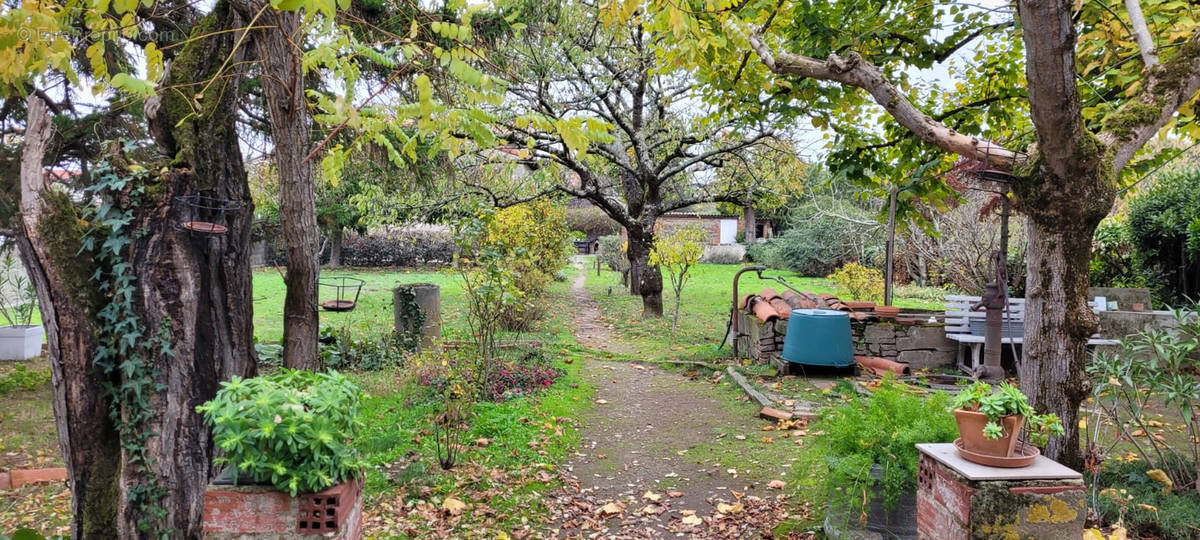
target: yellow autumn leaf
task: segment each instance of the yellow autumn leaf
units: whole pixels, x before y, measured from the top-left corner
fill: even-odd
[[[442,501],[442,509],[448,512],[452,515],[459,515],[466,509],[467,505],[459,499],[452,497],[448,497]]]
[[[1163,493],[1170,493],[1173,487],[1173,483],[1172,481],[1163,470],[1159,469],[1148,470],[1146,474],[1149,478],[1163,486]]]

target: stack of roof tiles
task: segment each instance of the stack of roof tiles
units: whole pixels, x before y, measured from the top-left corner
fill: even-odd
[[[848,306],[835,296],[828,294],[819,294],[808,292],[795,292],[788,290],[781,294],[770,288],[765,288],[757,294],[748,294],[742,297],[738,307],[751,313],[763,322],[768,322],[778,319],[788,319],[792,309],[811,309],[815,308],[848,311],[852,311]]]

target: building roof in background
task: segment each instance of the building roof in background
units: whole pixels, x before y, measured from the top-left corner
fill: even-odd
[[[718,209],[717,203],[701,203],[668,212],[663,217],[684,218],[715,218],[736,219],[737,215],[730,215],[721,213]]]

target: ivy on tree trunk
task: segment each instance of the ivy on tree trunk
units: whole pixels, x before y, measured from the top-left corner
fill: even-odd
[[[217,75],[225,58],[238,67],[242,60],[234,46],[236,34],[228,31],[244,24],[222,1],[194,29],[190,40],[173,63],[162,87],[170,89],[212,80],[211,90],[199,95],[168,91],[145,107],[157,144],[172,160],[163,173],[131,175],[119,150],[107,152],[114,174],[126,176],[124,191],[98,194],[132,217],[116,253],[108,257],[91,257],[84,237],[109,234],[102,223],[83,223],[83,210],[44,175],[38,136],[26,137],[21,177],[22,221],[17,240],[43,310],[53,380],[55,420],[72,493],[72,536],[137,538],[156,533],[173,538],[200,538],[204,489],[213,474],[211,432],[194,408],[213,397],[221,380],[254,374],[249,255],[251,202],[235,127],[240,67]],[[200,193],[241,203],[245,210],[229,217],[224,235],[202,235],[183,230],[176,225],[183,215],[176,196]],[[105,356],[99,347],[112,337],[137,340],[139,366],[128,374],[123,357],[119,368],[109,371],[97,364]],[[128,277],[129,298],[116,298],[91,279],[98,269],[102,275]],[[49,122],[44,103],[32,96],[28,101],[30,130],[37,135]],[[123,301],[123,323],[137,323],[139,334],[102,318],[104,305]],[[142,397],[114,394],[137,386],[149,390]],[[117,424],[136,417],[136,425],[119,435]],[[156,347],[147,347],[154,335],[171,337]],[[163,167],[146,163],[145,170],[158,171]],[[96,243],[91,249],[111,249]]]

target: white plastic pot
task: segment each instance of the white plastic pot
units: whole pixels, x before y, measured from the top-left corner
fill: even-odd
[[[42,325],[20,325],[18,326],[6,326],[0,327],[0,360],[25,360],[39,356],[41,352],[43,329]]]

